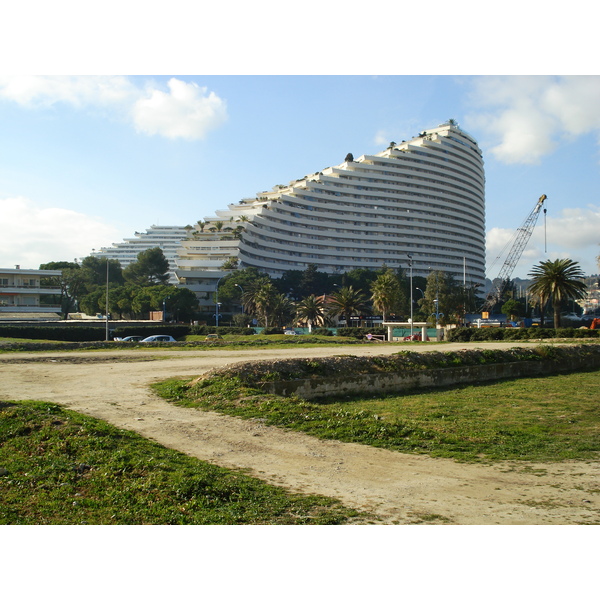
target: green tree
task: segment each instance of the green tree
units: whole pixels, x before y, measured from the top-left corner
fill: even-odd
[[[236,257],[228,257],[222,264],[220,268],[224,271],[229,271],[236,270],[238,267],[239,259]]]
[[[294,315],[294,303],[284,294],[275,294],[271,302],[270,312],[273,324],[280,326],[284,326],[290,324]]]
[[[69,314],[77,309],[78,301],[81,294],[85,292],[86,288],[86,280],[85,275],[82,271],[80,266],[77,262],[55,261],[39,265],[40,270],[61,270],[62,273],[60,277],[55,276],[43,279],[41,283],[44,285],[55,285],[59,287],[61,291],[60,297],[58,300],[61,306],[61,311],[63,319],[67,319]]]
[[[371,301],[375,310],[381,313],[384,321],[386,321],[389,314],[396,314],[401,310],[401,306],[403,295],[398,278],[391,269],[387,268],[378,275],[376,280],[371,285]]]
[[[364,268],[358,268],[350,270],[346,273],[342,274],[341,279],[342,287],[351,287],[357,290],[368,290],[377,277],[377,273],[372,270]]]
[[[361,290],[356,290],[351,286],[341,288],[339,291],[333,293],[328,300],[328,314],[333,317],[342,316],[345,321],[345,327],[350,326],[351,316],[365,314],[369,312],[369,307],[367,299]]]
[[[511,298],[505,302],[502,306],[502,314],[505,314],[510,320],[515,321],[520,317],[525,316],[526,310],[525,303],[521,300]]]
[[[462,308],[462,287],[457,285],[452,276],[441,271],[432,271],[428,277],[424,297],[418,301],[421,314],[426,315],[428,322],[443,325],[461,320]]]
[[[242,299],[244,307],[248,313],[253,315],[262,323],[265,328],[269,327],[269,321],[272,309],[275,302],[275,298],[277,291],[270,277],[263,275],[248,285],[248,289],[242,294]]]
[[[137,260],[126,267],[123,271],[123,276],[127,282],[138,285],[148,286],[167,283],[169,276],[168,272],[169,268],[169,264],[161,248],[156,247],[140,252],[137,256]]]
[[[238,306],[243,304],[242,293],[251,290],[256,281],[262,277],[270,280],[269,276],[265,274],[261,274],[255,267],[246,267],[244,268],[231,271],[228,275],[224,275],[219,285],[219,291],[218,295],[219,301],[224,307],[234,305]]]
[[[319,272],[317,268],[314,264],[309,264],[306,269],[302,272],[302,276],[300,280],[299,288],[297,292],[299,298],[303,298],[312,294],[317,295],[322,295],[328,287],[329,281],[329,276],[325,273]]]
[[[327,318],[326,320],[325,304],[323,296],[318,297],[312,294],[296,303],[296,315],[298,320],[302,323],[306,323],[310,332],[312,332],[312,326],[325,326]]]
[[[546,303],[551,301],[554,312],[554,328],[560,328],[560,315],[563,305],[570,300],[576,300],[584,297],[588,288],[584,281],[584,274],[578,263],[569,259],[558,259],[542,261],[533,267],[528,275],[533,279],[528,289],[538,303],[543,314]]]
[[[108,263],[108,277],[109,283],[120,285],[124,283],[123,271],[120,262],[115,259],[108,259],[105,257],[98,257],[88,256],[81,261],[81,268],[85,276],[87,291],[91,291],[97,285],[105,286],[107,278],[107,261]]]

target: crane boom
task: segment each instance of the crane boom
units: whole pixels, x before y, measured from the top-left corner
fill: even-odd
[[[545,194],[540,197],[535,206],[522,225],[517,231],[516,239],[509,253],[497,278],[498,282],[487,295],[482,310],[482,312],[492,307],[494,303],[500,299],[509,279],[525,248],[531,236],[545,200],[547,197]]]

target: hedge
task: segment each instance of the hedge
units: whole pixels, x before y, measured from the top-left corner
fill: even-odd
[[[566,338],[573,339],[584,339],[588,338],[596,339],[600,337],[600,330],[565,328],[558,329],[533,327],[529,328],[505,328],[501,327],[493,328],[464,328],[451,329],[447,331],[446,341],[457,342],[506,341],[552,339],[562,339]]]
[[[0,327],[0,337],[13,338],[52,340],[70,342],[102,341],[106,339],[106,331],[105,327],[73,325],[69,326],[46,326],[24,325],[7,325]],[[140,335],[145,337],[156,334],[170,335],[177,339],[186,336],[191,328],[187,325],[167,324],[136,326],[126,326],[118,327],[109,331],[110,337],[126,337],[132,335]]]

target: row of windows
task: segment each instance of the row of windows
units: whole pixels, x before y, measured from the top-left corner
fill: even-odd
[[[306,261],[289,259],[271,258],[266,260],[264,256],[247,251],[241,253],[247,258],[241,262],[241,266],[255,266],[260,269],[272,264],[284,265],[288,267],[295,267],[301,269],[315,263],[310,260]],[[462,276],[462,271],[457,263],[453,263],[445,262],[438,260],[423,261],[427,264],[428,270],[423,270],[413,269],[413,275],[427,276],[429,269],[434,270],[441,270],[451,273],[455,276]],[[349,257],[345,262],[357,263],[368,268],[377,268],[381,266],[382,262],[375,260]],[[351,266],[347,266],[319,263],[317,265],[319,270],[327,272],[337,272],[352,268]],[[392,267],[402,266],[404,261],[394,261],[394,263],[384,263]],[[302,258],[309,259],[314,257],[308,256],[298,256],[294,258]]]

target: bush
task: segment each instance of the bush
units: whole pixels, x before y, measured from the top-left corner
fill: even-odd
[[[332,336],[334,335],[333,331],[327,328],[321,327],[323,328],[317,328],[312,331],[313,336],[314,335],[325,336]]]
[[[532,340],[558,338],[576,339],[589,338],[596,338],[600,337],[600,330],[564,328],[559,329],[535,327],[525,328],[506,328],[502,327],[496,328],[463,328],[465,327],[447,331],[447,340],[453,342],[473,342],[503,340],[509,341],[514,340]]]
[[[106,335],[106,331],[104,327],[79,326],[75,325],[63,326],[10,325],[5,326],[0,326],[0,337],[17,338],[36,340],[36,339],[74,342],[85,341],[100,341],[105,340]]]
[[[201,336],[204,335],[217,333],[221,335],[229,334],[234,335],[254,335],[256,331],[252,328],[244,327],[237,327],[221,326],[218,328],[214,326],[202,325],[194,325],[189,329],[189,334]]]
[[[264,328],[262,332],[263,335],[270,335],[283,334],[284,332],[282,328],[280,327],[270,327],[268,328]]]

